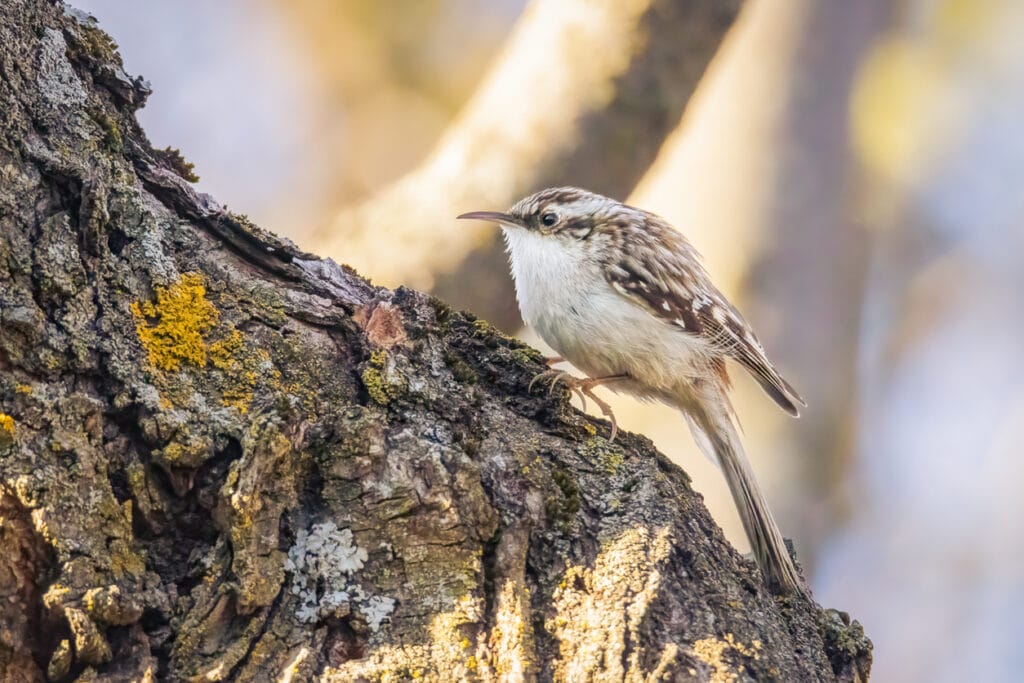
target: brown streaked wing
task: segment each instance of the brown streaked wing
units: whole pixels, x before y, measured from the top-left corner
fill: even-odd
[[[743,365],[782,409],[794,416],[800,415],[797,404],[806,405],[795,389],[784,380],[767,359],[762,345],[739,313],[716,288],[700,262],[700,256],[684,237],[656,216],[637,210],[644,218],[645,231],[628,233],[635,242],[618,251],[629,255],[615,262],[606,264],[606,277],[615,290],[634,303],[685,332],[705,339],[725,357],[731,357]]]

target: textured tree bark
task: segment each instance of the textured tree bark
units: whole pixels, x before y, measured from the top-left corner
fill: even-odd
[[[857,623],[801,598],[774,598],[763,589],[755,567],[730,549],[683,474],[637,435],[607,443],[608,425],[571,410],[565,397],[528,393],[528,379],[543,368],[537,353],[470,316],[414,291],[375,288],[349,269],[304,253],[192,190],[180,155],[152,149],[133,117],[148,89],[125,74],[108,35],[47,0],[8,0],[0,34],[0,522],[0,681],[276,680],[864,680],[870,665],[870,643]]]

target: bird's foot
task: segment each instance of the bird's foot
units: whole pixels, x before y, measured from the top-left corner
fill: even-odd
[[[548,389],[547,393],[549,396],[553,392],[556,385],[561,381],[575,394],[579,397],[583,405],[583,409],[586,410],[586,398],[579,386],[581,381],[565,371],[550,369],[534,376],[531,380],[528,386],[528,391],[532,391],[533,387],[537,382],[548,383]]]
[[[557,383],[561,382],[580,399],[584,412],[587,408],[587,398],[591,398],[601,411],[602,415],[609,419],[611,426],[609,442],[613,442],[616,437],[618,429],[616,419],[610,405],[599,397],[593,392],[594,388],[603,384],[618,380],[625,379],[627,375],[617,375],[595,378],[577,378],[566,372],[553,369],[537,374],[531,381],[528,387],[529,392],[537,381],[549,382],[548,395],[552,392]]]

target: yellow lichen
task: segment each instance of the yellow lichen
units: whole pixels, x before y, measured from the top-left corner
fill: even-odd
[[[120,539],[114,539],[108,546],[110,562],[110,568],[115,578],[121,578],[127,575],[132,576],[141,576],[145,569],[145,564],[141,557],[126,543]]]
[[[243,414],[248,413],[248,406],[252,402],[256,386],[261,380],[275,390],[281,388],[281,373],[274,365],[270,354],[264,349],[255,349],[246,346],[241,332],[236,328],[231,328],[230,332],[225,338],[210,345],[210,359],[213,366],[224,372],[228,382],[222,389],[222,404],[236,409]]]
[[[475,332],[482,334],[488,334],[497,333],[497,330],[488,322],[482,319],[478,319],[472,322]]]
[[[624,461],[624,455],[619,451],[607,451],[602,459],[606,472],[611,475],[617,474]]]
[[[756,660],[760,659],[761,642],[755,639],[749,648],[736,640],[732,633],[727,633],[723,639],[713,637],[702,639],[694,643],[693,648],[694,655],[712,669],[710,681],[714,683],[729,683],[739,680],[739,674],[743,672],[745,668],[742,664],[736,666],[734,671],[726,659],[726,655],[730,650],[742,656]]]
[[[361,377],[371,399],[381,405],[386,405],[403,394],[405,389],[403,378],[396,374],[391,366],[392,361],[385,350],[377,350],[371,354],[369,365],[363,370]]]
[[[258,384],[265,382],[273,389],[281,389],[281,375],[266,350],[249,347],[242,332],[230,324],[220,324],[220,311],[206,299],[206,289],[202,274],[186,272],[177,283],[166,288],[157,288],[156,302],[135,302],[131,308],[136,320],[136,332],[148,354],[151,365],[163,371],[177,371],[185,364],[203,368],[208,364],[221,373],[214,383],[221,390],[221,404],[247,414]],[[168,410],[175,403],[161,394],[160,406]]]
[[[187,273],[182,275],[179,281],[167,288],[157,287],[157,302],[134,302],[131,307],[136,323],[136,332],[153,366],[164,371],[177,371],[184,362],[201,368],[206,365],[209,349],[204,337],[215,327],[220,313],[206,298],[205,282],[199,273]]]
[[[54,583],[47,591],[42,598],[44,606],[51,610],[58,609],[60,605],[64,604],[68,595],[71,593],[71,589],[67,586],[61,583]]]
[[[529,669],[533,660],[534,647],[532,630],[527,628],[527,617],[529,606],[529,594],[525,586],[518,581],[506,579],[496,594],[494,622],[490,638],[492,648],[491,659],[494,669],[500,674],[506,673],[520,675],[524,669]]]
[[[450,610],[436,615],[429,626],[430,644],[427,650],[429,656],[425,659],[412,659],[413,663],[443,670],[456,671],[468,668],[470,659],[478,666],[477,654],[472,650],[476,626],[482,621],[484,604],[481,598],[471,595],[463,595],[456,599]],[[427,680],[438,680],[428,675],[424,675]]]
[[[366,369],[362,375],[363,382],[372,400],[381,405],[387,405],[389,398],[387,393],[384,388],[384,381],[381,373],[379,369],[370,367]]]
[[[608,474],[613,476],[617,474],[624,463],[624,455],[622,451],[615,447],[609,444],[607,440],[595,437],[585,440],[584,445],[583,452],[588,458],[592,459],[596,458],[603,466],[604,471]]]
[[[171,465],[176,465],[182,460],[185,453],[185,447],[180,443],[176,442],[172,442],[163,449],[163,457],[166,462]]]
[[[523,474],[528,475],[534,470],[535,466],[542,466],[542,461],[539,456],[535,456],[532,460],[523,466],[522,469]]]
[[[21,394],[30,395],[33,390],[31,385],[25,384],[15,384],[15,392]]]
[[[242,374],[237,385],[228,386],[224,389],[222,397],[222,404],[226,406],[235,408],[245,415],[248,411],[248,407],[254,396],[254,388],[256,384],[256,373],[252,371],[248,371]]]
[[[530,347],[523,347],[512,350],[512,356],[520,365],[526,365],[535,362],[543,362],[544,358],[538,351]]]
[[[4,413],[0,413],[0,446],[7,446],[13,443],[15,430],[15,422],[12,417]]]
[[[238,361],[237,356],[243,345],[243,338],[241,332],[237,329],[232,329],[226,338],[215,342],[209,345],[209,356],[212,363],[216,368],[227,371],[234,370],[238,365]]]

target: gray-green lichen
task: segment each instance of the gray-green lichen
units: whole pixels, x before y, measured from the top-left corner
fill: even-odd
[[[343,618],[355,611],[361,615],[373,632],[378,631],[381,624],[394,610],[395,600],[385,596],[369,595],[353,580],[368,558],[366,550],[354,545],[351,530],[338,528],[332,521],[313,525],[309,531],[300,530],[295,542],[289,550],[285,568],[291,575],[290,590],[300,602],[295,614],[299,620],[306,623],[315,623],[330,618]]]

